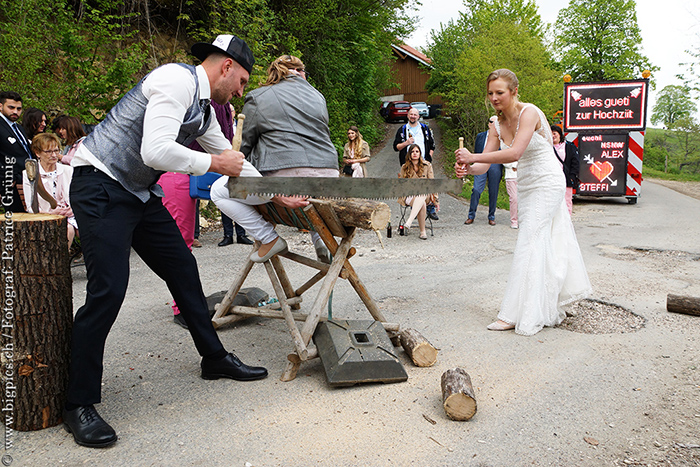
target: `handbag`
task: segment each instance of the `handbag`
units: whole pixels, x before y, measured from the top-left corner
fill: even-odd
[[[346,164],[343,168],[343,174],[351,176],[353,174],[353,170],[351,165],[350,164]]]
[[[212,172],[207,172],[206,174],[199,176],[190,176],[190,186],[189,193],[191,198],[211,199],[210,192],[212,184],[222,175]]]

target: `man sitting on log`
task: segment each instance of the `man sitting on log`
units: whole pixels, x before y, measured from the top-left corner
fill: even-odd
[[[196,43],[191,52],[204,62],[199,66],[168,64],[154,70],[126,94],[86,139],[77,151],[72,164],[75,168],[70,194],[76,219],[81,227],[81,237],[88,279],[86,301],[76,314],[73,327],[70,374],[63,420],[78,444],[90,447],[106,447],[117,441],[117,434],[98,414],[93,405],[100,402],[103,357],[106,338],[116,318],[126,293],[129,271],[129,256],[131,247],[157,275],[165,280],[182,313],[202,360],[202,379],[232,378],[243,382],[267,377],[266,368],[246,366],[234,355],[225,350],[211,323],[195,260],[182,237],[175,222],[161,202],[162,190],[156,183],[165,170],[200,175],[209,171],[231,176],[260,176],[223,135],[211,109],[210,100],[225,104],[234,96],[241,97],[255,60],[246,43],[233,35],[220,35],[212,44]],[[191,150],[186,146],[196,139],[209,154]]]

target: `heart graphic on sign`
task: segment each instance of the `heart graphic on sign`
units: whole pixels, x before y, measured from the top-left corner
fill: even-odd
[[[590,172],[600,181],[601,181],[610,175],[613,171],[613,166],[609,161],[603,162],[597,161],[590,165]]]
[[[14,144],[16,141],[16,139],[11,136],[8,137],[8,141],[10,144]]]

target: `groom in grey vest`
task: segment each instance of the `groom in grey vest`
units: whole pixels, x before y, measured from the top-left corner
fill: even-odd
[[[156,274],[165,281],[183,315],[201,358],[201,376],[205,379],[229,378],[241,381],[257,380],[267,376],[266,368],[246,366],[234,355],[225,350],[212,325],[194,257],[187,247],[175,222],[161,202],[162,190],[156,183],[162,173],[169,171],[200,175],[209,171],[238,177],[244,169],[244,154],[231,150],[231,143],[223,136],[209,101],[225,104],[234,96],[241,97],[255,60],[245,41],[231,35],[221,35],[212,44],[196,43],[191,52],[202,61],[202,65],[168,64],[154,70],[125,95],[87,138],[76,153],[72,164],[75,168],[70,194],[74,212],[79,225],[88,281],[85,304],[78,310],[73,325],[70,374],[63,419],[66,427],[78,444],[90,447],[106,447],[117,441],[117,434],[98,414],[93,404],[100,403],[103,357],[106,338],[117,316],[126,292],[129,273],[129,256],[131,247]],[[187,146],[195,140],[209,153],[192,151]]]

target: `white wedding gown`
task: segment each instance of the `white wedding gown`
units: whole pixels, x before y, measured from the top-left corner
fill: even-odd
[[[587,296],[592,290],[570,217],[564,200],[566,187],[565,176],[553,150],[551,130],[543,113],[533,105],[539,114],[541,128],[534,133],[525,151],[519,160],[517,172],[518,208],[519,232],[505,294],[498,317],[502,321],[515,325],[515,332],[524,335],[533,335],[546,326],[558,325],[566,317],[562,306]],[[502,149],[507,147],[500,134],[500,126],[495,122]]]

